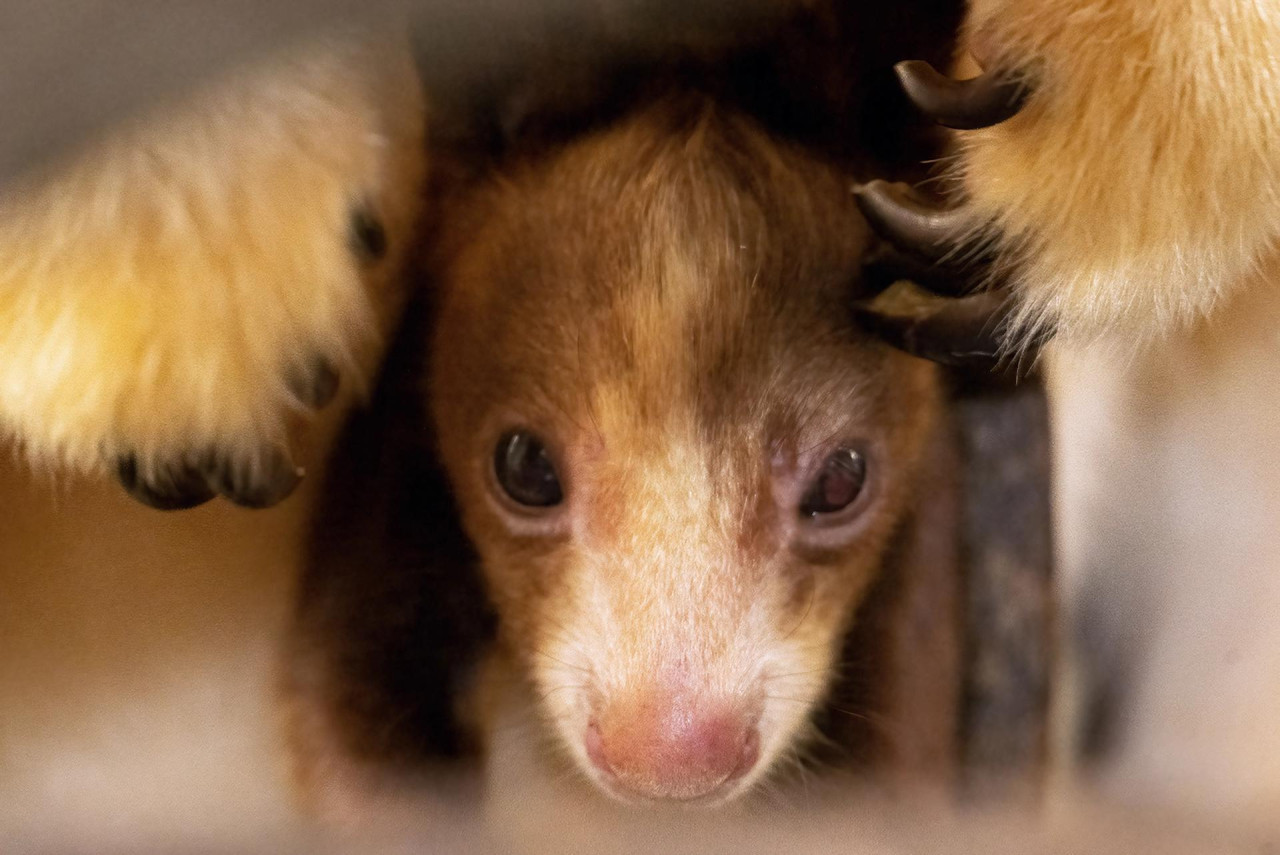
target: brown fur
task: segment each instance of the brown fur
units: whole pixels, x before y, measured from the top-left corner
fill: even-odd
[[[939,392],[933,369],[860,337],[846,311],[868,238],[840,175],[813,158],[769,139],[748,121],[695,98],[662,103],[552,155],[518,164],[477,193],[451,237],[430,387],[441,449],[500,618],[501,640],[516,672],[531,680],[564,750],[587,766],[577,733],[591,692],[637,700],[654,689],[648,676],[678,655],[711,682],[761,678],[783,701],[765,704],[761,769],[796,746],[808,713],[829,685],[837,648],[856,605],[876,578],[892,534],[911,504],[925,448],[937,424]],[[825,456],[835,440],[857,440],[871,450],[874,495],[852,544],[805,549],[787,541],[794,508],[781,500],[771,466],[789,472]],[[569,520],[537,535],[511,527],[491,484],[492,447],[503,430],[528,426],[548,441],[565,480]],[[584,668],[596,683],[579,693]]]
[[[582,744],[583,707],[602,694],[623,710],[644,708],[665,670],[693,673],[701,703],[742,681],[773,697],[761,701],[762,759],[751,781],[779,780],[784,759],[806,757],[832,763],[919,778],[947,772],[954,761],[958,694],[954,461],[937,370],[872,341],[849,314],[872,239],[848,192],[854,180],[924,150],[882,97],[893,86],[884,45],[852,51],[844,27],[861,13],[824,7],[808,10],[772,45],[750,45],[735,57],[602,81],[605,110],[526,123],[514,152],[496,165],[434,151],[438,231],[429,231],[424,292],[436,303],[427,390],[433,425],[402,403],[404,377],[422,382],[419,357],[388,367],[373,411],[384,433],[353,427],[354,444],[377,449],[341,456],[321,540],[306,576],[290,671],[294,721],[305,782],[345,797],[382,788],[365,773],[379,768],[401,783],[457,747],[444,724],[457,694],[472,697],[498,786],[521,775],[513,749],[590,772]],[[827,453],[851,440],[872,460],[867,505],[843,541],[797,540],[799,499]],[[566,513],[541,519],[514,512],[493,484],[493,446],[512,428],[531,428],[547,441],[567,489]],[[469,632],[440,594],[470,584],[470,564],[477,562],[499,621],[499,637],[476,693],[465,682],[475,646],[451,647],[446,627]],[[478,562],[451,551],[421,550],[412,529],[446,532],[433,465],[422,469],[423,451],[443,462]],[[432,502],[387,483],[434,484]],[[356,546],[368,536],[398,545],[388,555]],[[810,721],[835,683],[833,714]],[[575,688],[582,667],[592,670],[595,686]],[[433,140],[457,142],[453,127]],[[402,345],[421,329],[410,321]]]
[[[848,312],[869,238],[840,170],[796,146],[779,143],[746,118],[696,95],[663,100],[610,128],[552,152],[520,158],[455,202],[431,264],[438,302],[428,396],[435,424],[407,400],[424,371],[412,318],[394,351],[371,412],[357,418],[339,455],[303,591],[290,660],[290,711],[300,782],[324,815],[357,820],[413,792],[422,772],[469,747],[458,718],[480,727],[490,752],[496,810],[502,811],[502,786],[522,767],[512,752],[532,751],[541,773],[581,752],[566,677],[586,655],[619,697],[643,697],[658,637],[679,637],[696,671],[712,682],[737,680],[767,655],[774,678],[759,780],[774,780],[795,759],[876,772],[876,781],[944,780],[956,759],[958,684],[955,463],[936,369],[876,343],[855,327]],[[490,483],[493,443],[510,426],[532,426],[553,445],[572,505],[591,508],[572,526],[534,532],[512,531]],[[872,455],[871,497],[852,543],[803,548],[787,541],[807,466],[840,440],[857,440]],[[469,666],[484,640],[467,549],[448,539],[452,522],[436,459],[444,462],[499,621],[500,637],[475,692],[468,685]],[[809,720],[833,685],[840,686],[826,715]],[[626,617],[601,623],[600,607]]]

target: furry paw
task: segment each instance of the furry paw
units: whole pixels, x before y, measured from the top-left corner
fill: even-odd
[[[288,452],[290,431],[305,414],[330,402],[342,386],[358,389],[376,361],[381,337],[399,301],[398,269],[413,226],[424,159],[421,96],[406,48],[388,52],[386,44],[328,40],[225,79],[181,105],[117,130],[56,169],[30,178],[0,204],[0,422],[37,463],[59,463],[81,470],[113,470],[130,494],[154,508],[189,508],[219,494],[245,507],[267,507],[289,496],[302,474]]]
[[[181,510],[197,506],[219,495],[245,508],[263,508],[272,506],[287,498],[301,481],[304,472],[294,464],[285,450],[273,447],[254,457],[230,457],[214,452],[198,457],[189,457],[144,471],[134,457],[121,458],[116,467],[117,477],[127,492],[142,503],[160,510]]]
[[[945,109],[956,97],[942,84],[908,92],[923,109],[959,131],[952,179],[961,191],[964,213],[949,220],[968,246],[984,245],[997,259],[997,274],[1016,287],[1021,304],[1010,320],[1015,337],[1048,330],[1078,340],[1107,336],[1135,344],[1189,325],[1210,313],[1221,298],[1247,281],[1280,240],[1280,96],[1273,72],[1280,49],[1280,20],[1266,4],[1237,0],[1208,4],[1139,0],[976,0],[966,31],[972,54],[993,72],[982,79],[1026,88],[1020,111],[987,110],[981,122]],[[1008,88],[975,84],[969,100],[1009,107]]]

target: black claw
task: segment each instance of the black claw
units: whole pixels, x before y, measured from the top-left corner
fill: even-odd
[[[288,385],[289,389],[299,402],[313,409],[320,409],[328,405],[334,398],[339,386],[339,375],[335,367],[325,357],[315,357],[306,369],[296,368],[289,374]]]
[[[977,129],[997,124],[1010,118],[1022,109],[1028,94],[1028,89],[1024,82],[991,72],[969,80],[957,81],[942,75],[927,62],[919,60],[911,60],[897,63],[894,68],[908,97],[924,114],[946,127],[961,130]]]
[[[974,296],[944,301],[934,301],[901,314],[884,312],[865,306],[854,307],[855,319],[876,336],[892,346],[916,356],[949,365],[971,367],[996,368],[1005,352],[1004,325],[1010,306],[1007,294],[992,292]]]
[[[987,283],[987,279],[982,268],[964,265],[954,266],[927,263],[911,255],[898,251],[892,247],[883,245],[869,254],[863,266],[857,295],[862,299],[870,298],[886,290],[896,282],[906,280],[933,294],[944,297],[964,297],[984,289]]]
[[[279,503],[289,496],[301,481],[302,475],[286,453],[280,449],[272,449],[254,458],[237,458],[213,457],[204,469],[204,476],[210,486],[230,501],[243,507],[257,509],[270,507]]]
[[[263,508],[272,506],[290,495],[301,479],[295,467],[282,452],[273,452],[257,459],[214,457],[205,468],[204,475],[210,485],[220,494],[237,505],[250,508]]]
[[[384,224],[368,209],[362,207],[356,209],[352,214],[350,229],[353,250],[365,261],[370,263],[378,261],[385,256],[388,248],[388,240]]]
[[[197,467],[184,463],[175,468],[170,467],[153,479],[147,479],[141,475],[136,457],[127,456],[118,460],[116,472],[118,479],[124,488],[133,498],[150,507],[161,510],[184,510],[203,504],[214,497],[215,492],[206,482],[202,473]]]
[[[862,213],[874,230],[896,246],[932,264],[955,256],[957,248],[967,243],[972,224],[968,213],[962,208],[939,208],[925,201],[905,184],[876,179],[855,189],[855,198]]]

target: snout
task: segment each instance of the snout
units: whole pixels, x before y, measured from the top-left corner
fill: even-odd
[[[721,795],[731,789],[733,783],[748,774],[759,760],[760,740],[757,724],[758,714],[739,703],[707,703],[682,697],[658,696],[627,704],[614,703],[590,720],[584,737],[586,752],[597,769],[619,794],[659,800],[690,801]]]

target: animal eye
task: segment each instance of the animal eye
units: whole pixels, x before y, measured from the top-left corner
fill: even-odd
[[[524,431],[515,431],[506,434],[499,440],[494,456],[494,464],[497,481],[509,497],[520,505],[542,508],[558,505],[563,499],[562,488],[553,463],[545,446],[536,436]]]
[[[867,466],[865,456],[853,448],[841,448],[828,457],[821,470],[801,502],[799,510],[802,516],[809,517],[835,513],[851,505],[862,492],[866,480]]]

